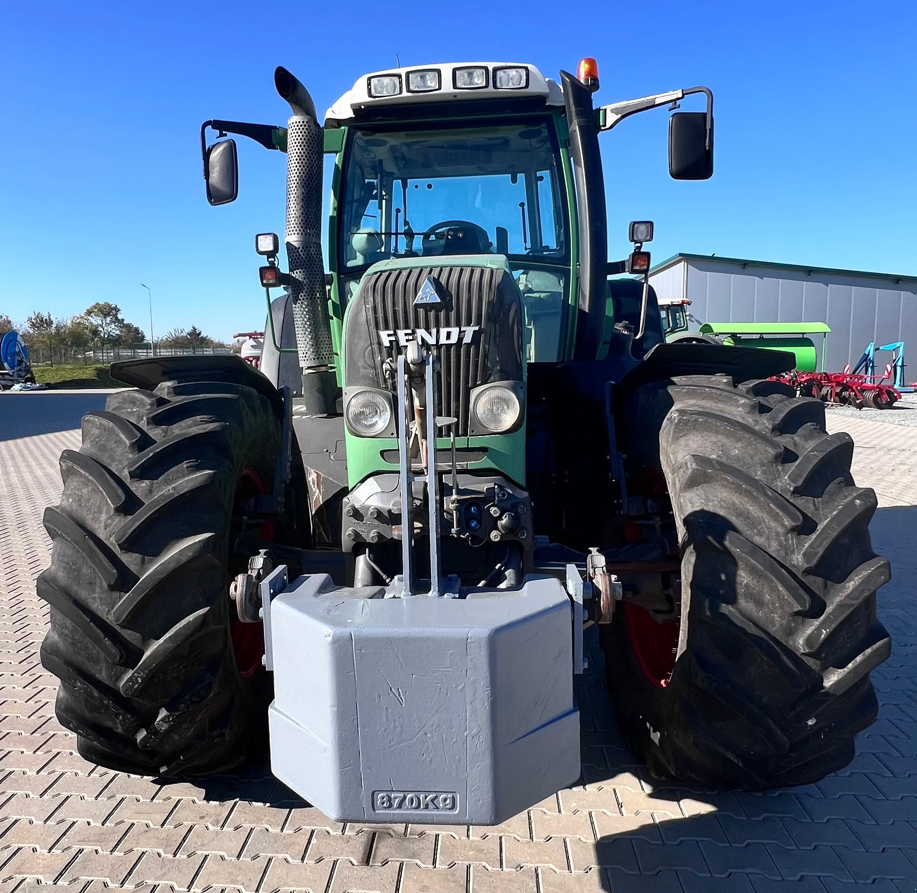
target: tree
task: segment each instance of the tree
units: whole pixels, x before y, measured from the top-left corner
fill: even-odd
[[[83,355],[93,342],[95,337],[93,326],[85,316],[73,316],[63,324],[63,331],[62,335],[63,343],[67,344],[71,353]]]
[[[134,324],[126,321],[122,326],[119,333],[118,342],[121,346],[129,346],[146,343],[145,333],[139,327]]]
[[[1,336],[15,329],[15,327],[10,317],[4,314],[0,314],[0,336]]]
[[[67,337],[68,325],[68,320],[59,318],[54,320],[53,328],[50,333],[57,351],[60,363],[63,363],[72,358],[72,347]]]
[[[118,305],[108,302],[97,302],[86,309],[85,315],[91,326],[95,337],[102,346],[104,359],[104,349],[106,344],[113,344],[125,323]]]
[[[50,313],[43,314],[39,310],[28,317],[27,324],[29,331],[35,335],[36,339],[40,339],[42,335],[46,336],[46,342],[48,347],[50,364],[53,365],[53,339],[54,321]]]
[[[190,344],[188,337],[188,333],[182,328],[175,328],[166,333],[161,340],[160,344],[173,350],[187,348]]]
[[[196,347],[203,345],[207,339],[206,338],[201,330],[196,326],[192,326],[192,328],[187,331],[186,336],[193,352],[195,351]]]

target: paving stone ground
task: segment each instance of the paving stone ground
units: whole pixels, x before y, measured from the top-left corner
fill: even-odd
[[[893,657],[873,675],[882,705],[879,721],[859,737],[857,758],[848,768],[815,785],[762,794],[715,793],[653,784],[624,748],[608,705],[597,653],[577,692],[583,719],[583,784],[562,791],[497,828],[341,825],[326,818],[273,779],[265,766],[196,784],[168,783],[111,772],[83,761],[75,752],[74,739],[54,718],[55,678],[41,668],[37,651],[45,631],[47,608],[34,595],[34,579],[49,560],[50,544],[40,522],[43,508],[57,500],[60,484],[56,460],[62,449],[80,445],[74,419],[103,403],[101,395],[1,395],[0,454],[0,893],[58,890],[85,893],[111,887],[147,891],[312,891],[316,893],[551,893],[607,891],[611,893],[903,893],[917,890],[917,612],[913,603],[917,556],[917,433],[904,426],[828,414],[832,430],[849,429],[857,441],[855,473],[858,483],[875,487],[881,504],[872,528],[877,550],[891,557],[895,579],[880,592],[880,614],[894,637]]]

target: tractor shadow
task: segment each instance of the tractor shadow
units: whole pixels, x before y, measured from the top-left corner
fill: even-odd
[[[559,870],[573,870],[578,890],[614,893],[644,893],[648,890],[692,893],[717,889],[795,891],[805,888],[812,874],[829,874],[848,885],[869,880],[859,876],[859,858],[897,878],[903,864],[892,851],[887,858],[878,854],[876,842],[868,843],[853,833],[852,827],[876,830],[893,814],[895,804],[886,800],[870,779],[870,773],[890,774],[881,761],[883,753],[891,753],[883,733],[883,707],[877,726],[858,735],[858,753],[851,765],[815,784],[763,792],[717,791],[654,780],[629,751],[616,723],[605,682],[605,666],[596,626],[585,636],[589,669],[573,683],[582,722],[582,777],[559,795],[563,814],[589,813],[592,831],[577,832],[572,823],[564,844],[569,864]],[[879,594],[879,614],[902,649],[873,674],[882,701],[883,681],[908,672],[907,646],[917,644],[910,580],[917,574],[913,532],[917,527],[917,505],[879,508],[871,525],[874,549],[892,559],[894,578]],[[280,810],[311,809],[309,804],[271,776],[267,756],[236,775],[201,780],[203,800],[238,800]],[[519,830],[509,824],[492,829],[470,829],[469,837],[516,834]],[[408,826],[406,837],[436,832],[436,826]],[[528,863],[516,865],[507,845],[505,871],[530,868]],[[529,826],[540,840],[538,818],[542,808],[532,808]],[[901,774],[917,774],[917,758],[903,768]],[[917,883],[916,867],[903,881]],[[539,870],[554,874],[546,863]],[[387,825],[379,833],[394,833]],[[413,858],[405,844],[405,859]]]
[[[0,442],[10,440],[80,429],[82,417],[86,412],[104,409],[107,395],[103,393],[55,393],[43,392],[0,393]]]

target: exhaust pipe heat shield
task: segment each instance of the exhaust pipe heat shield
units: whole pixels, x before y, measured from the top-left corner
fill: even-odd
[[[305,87],[291,74],[281,67],[275,71],[275,85],[280,95],[290,104],[293,115],[288,121],[287,150],[288,169],[285,240],[291,281],[290,289],[299,361],[304,371],[331,365],[334,361],[321,240],[321,217],[324,140],[322,128],[316,119],[314,103]]]

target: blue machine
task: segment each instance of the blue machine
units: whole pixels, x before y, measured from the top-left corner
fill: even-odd
[[[854,374],[865,374],[874,380],[876,375],[876,351],[893,351],[892,361],[888,364],[890,372],[891,384],[899,391],[903,393],[913,393],[915,388],[905,384],[904,374],[905,366],[904,358],[905,342],[899,341],[876,347],[875,341],[870,343],[854,367],[848,371]]]
[[[0,388],[9,387],[22,382],[34,382],[34,377],[30,366],[28,349],[18,332],[8,331],[0,340]]]

